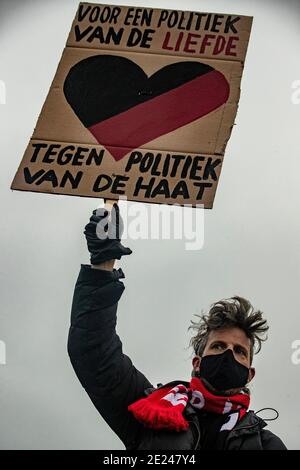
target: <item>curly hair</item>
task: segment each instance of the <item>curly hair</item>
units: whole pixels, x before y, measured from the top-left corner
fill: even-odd
[[[188,329],[196,330],[196,334],[191,338],[189,346],[192,346],[196,355],[202,356],[207,343],[210,332],[223,328],[237,327],[244,331],[246,335],[250,340],[250,359],[252,364],[253,356],[261,350],[262,342],[266,340],[269,327],[260,310],[255,311],[251,303],[246,299],[239,296],[235,296],[228,299],[224,299],[217,302],[212,305],[207,315],[204,314],[200,315],[194,314],[199,317],[199,321],[195,321],[191,320],[191,325]]]

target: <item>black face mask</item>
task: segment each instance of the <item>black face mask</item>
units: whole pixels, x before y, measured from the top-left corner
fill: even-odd
[[[209,384],[217,390],[221,390],[224,391],[236,388],[241,388],[245,386],[248,380],[249,369],[245,366],[241,364],[235,359],[232,351],[228,348],[224,353],[215,355],[210,355],[202,357],[200,367],[200,371],[195,373],[196,378],[197,377],[206,379]]]

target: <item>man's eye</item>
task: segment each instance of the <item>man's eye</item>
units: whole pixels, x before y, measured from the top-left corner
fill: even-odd
[[[216,344],[212,346],[214,347],[212,348],[217,349],[221,349],[224,347],[220,344]]]
[[[239,354],[243,354],[241,355],[246,356],[246,354],[244,350],[242,349],[238,349],[237,352]]]

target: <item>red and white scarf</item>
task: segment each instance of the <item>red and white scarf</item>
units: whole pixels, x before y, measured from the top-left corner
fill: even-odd
[[[148,396],[137,401],[129,406],[128,410],[133,413],[136,419],[144,425],[153,429],[163,429],[174,430],[178,432],[185,430],[189,427],[188,421],[184,418],[183,413],[188,402],[197,410],[203,410],[218,414],[226,414],[231,415],[235,419],[231,419],[219,430],[229,430],[233,428],[237,422],[246,414],[250,401],[250,396],[246,393],[240,393],[229,396],[223,396],[215,395],[208,390],[204,385],[201,379],[194,377],[190,381],[189,388],[182,384],[176,385],[175,387],[167,386],[158,389]]]

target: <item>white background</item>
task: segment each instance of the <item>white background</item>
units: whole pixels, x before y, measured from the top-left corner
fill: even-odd
[[[298,1],[225,0],[147,1],[123,2],[109,3],[247,15],[255,16],[242,82],[238,115],[228,146],[213,211],[205,211],[205,243],[202,250],[187,251],[183,240],[125,240],[124,244],[132,248],[133,254],[120,263],[126,275],[126,288],[118,308],[118,330],[125,351],[154,384],[175,379],[189,380],[191,368],[192,351],[187,349],[190,336],[187,329],[194,314],[208,309],[212,302],[238,294],[249,298],[256,307],[262,309],[270,324],[269,340],[255,359],[257,375],[253,382],[251,409],[273,407],[279,410],[280,418],[268,427],[279,435],[290,449],[300,449],[299,399],[300,365],[292,362],[292,342],[300,338],[299,255],[300,226],[299,217],[299,124],[300,104],[292,104],[292,83],[300,78],[300,35],[299,31],[300,5]],[[66,346],[73,289],[81,263],[89,263],[83,231],[91,212],[100,202],[91,199],[13,191],[9,187],[31,135],[58,64],[78,3],[72,0],[16,1],[0,0],[0,23],[1,57],[0,79],[6,83],[6,104],[0,104],[1,128],[1,172],[0,197],[2,213],[1,232],[1,309],[0,340],[5,341],[7,354],[6,365],[0,365],[1,384],[0,393],[0,446],[4,449],[118,449],[124,447],[95,410],[74,374],[67,355]]]

